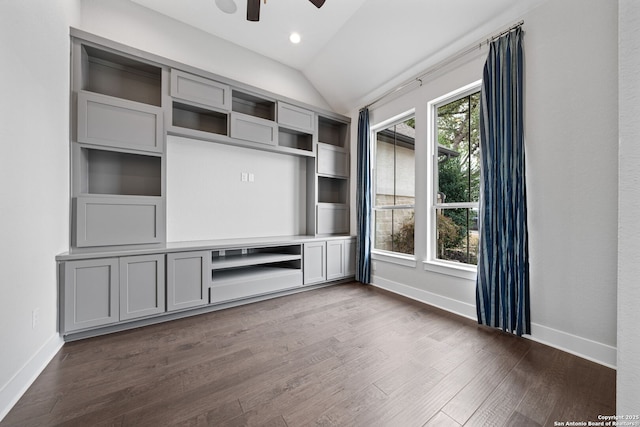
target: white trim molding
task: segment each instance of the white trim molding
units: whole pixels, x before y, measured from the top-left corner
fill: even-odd
[[[42,346],[4,386],[0,390],[0,422],[4,418],[51,361],[62,347],[64,343],[63,339],[57,333],[52,336]]]
[[[611,368],[616,370],[617,348],[612,346],[538,324],[532,322],[532,334],[523,337]],[[470,304],[400,283],[374,276],[371,285],[420,302],[436,307],[472,320],[477,321],[475,304]]]

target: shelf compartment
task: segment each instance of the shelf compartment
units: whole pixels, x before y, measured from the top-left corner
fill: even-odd
[[[318,119],[318,141],[322,143],[328,144],[339,147],[346,148],[346,141],[348,141],[349,135],[349,125],[346,123],[319,116]]]
[[[227,270],[213,271],[211,284],[209,292],[209,302],[213,304],[257,296],[295,288],[302,286],[302,268],[286,268],[267,266],[253,266],[244,268]]]
[[[176,127],[190,129],[215,134],[228,136],[228,114],[173,101],[172,110],[172,125]]]
[[[161,68],[153,65],[132,59],[128,57],[83,44],[81,48],[82,78],[81,89],[106,95],[161,107],[162,94],[161,89]]]
[[[126,195],[145,196],[161,196],[162,186],[162,158],[158,156],[151,156],[86,148],[81,148],[82,173],[82,183],[81,192],[92,194]]]
[[[313,135],[308,133],[280,127],[279,129],[278,144],[281,147],[285,147],[304,151],[312,153],[313,151]]]
[[[233,90],[232,93],[232,111],[267,120],[275,121],[276,102],[239,91]]]
[[[214,256],[212,259],[211,266],[212,270],[218,270],[242,267],[268,264],[272,264],[284,262],[300,260],[302,255],[298,254],[263,253],[262,253],[249,253],[238,255]]]
[[[348,180],[339,178],[322,177],[318,176],[318,203],[346,204],[348,201]]]

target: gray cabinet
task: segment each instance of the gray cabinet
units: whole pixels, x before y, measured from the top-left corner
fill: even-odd
[[[208,297],[207,292],[209,285],[209,271],[211,253],[206,251],[197,251],[195,252],[183,252],[167,254],[167,311],[177,310],[200,306],[206,304]]]
[[[230,117],[230,137],[257,143],[275,146],[278,142],[278,129],[275,122],[258,117],[251,116],[246,114],[233,112]]]
[[[320,235],[327,234],[337,234],[348,233],[349,229],[349,213],[347,205],[335,204],[323,204],[325,203],[317,205],[316,229],[316,233]]]
[[[232,92],[229,86],[221,83],[183,72],[172,68],[171,73],[171,81],[170,92],[172,97],[196,103],[206,107],[211,107],[229,111],[232,105]]]
[[[63,295],[61,299],[63,304],[61,329],[66,332],[96,327],[119,322],[119,301],[118,258],[106,258],[65,262],[63,269]]]
[[[156,255],[146,255],[123,257],[119,258],[120,300],[120,320],[128,320],[163,313],[165,309],[165,272],[164,255],[158,254]]]
[[[75,219],[75,241],[77,247],[87,247],[132,244],[161,243],[161,228],[162,199],[158,197],[103,197],[81,196],[74,201]]]
[[[150,105],[88,92],[80,91],[78,95],[78,105],[77,136],[78,142],[104,146],[158,152],[163,152],[163,114],[161,108]]]
[[[345,277],[345,246],[343,240],[330,240],[326,242],[327,262],[327,280],[336,280]]]
[[[317,162],[318,174],[339,177],[349,177],[349,167],[348,154],[342,149],[326,144],[318,143],[317,154]]]
[[[283,127],[291,128],[311,133],[314,132],[315,125],[314,120],[316,115],[312,111],[289,104],[281,102],[277,102],[277,120],[279,125]]]
[[[308,285],[327,281],[326,268],[327,263],[326,254],[326,241],[322,241],[318,242],[304,243],[303,271],[304,285]]]

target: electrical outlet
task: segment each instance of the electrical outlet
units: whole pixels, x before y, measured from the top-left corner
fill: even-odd
[[[372,264],[372,271],[375,272],[377,268],[377,264],[378,263],[374,262]]]
[[[39,324],[39,308],[35,308],[32,312],[32,329],[35,329]]]
[[[242,172],[241,175],[241,181],[243,182],[247,182],[248,180],[248,174],[246,172]]]
[[[248,177],[248,181],[250,182],[254,182],[255,178],[254,174],[253,173],[249,173]]]

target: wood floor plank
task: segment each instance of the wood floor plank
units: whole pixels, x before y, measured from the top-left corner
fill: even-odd
[[[586,420],[599,414],[615,414],[615,371],[558,350],[482,326],[474,322],[372,287],[351,283],[292,295],[109,335],[66,344],[0,424],[4,426],[256,426],[293,427],[311,425],[378,426],[480,426],[487,425],[530,426],[553,425],[553,421]]]

